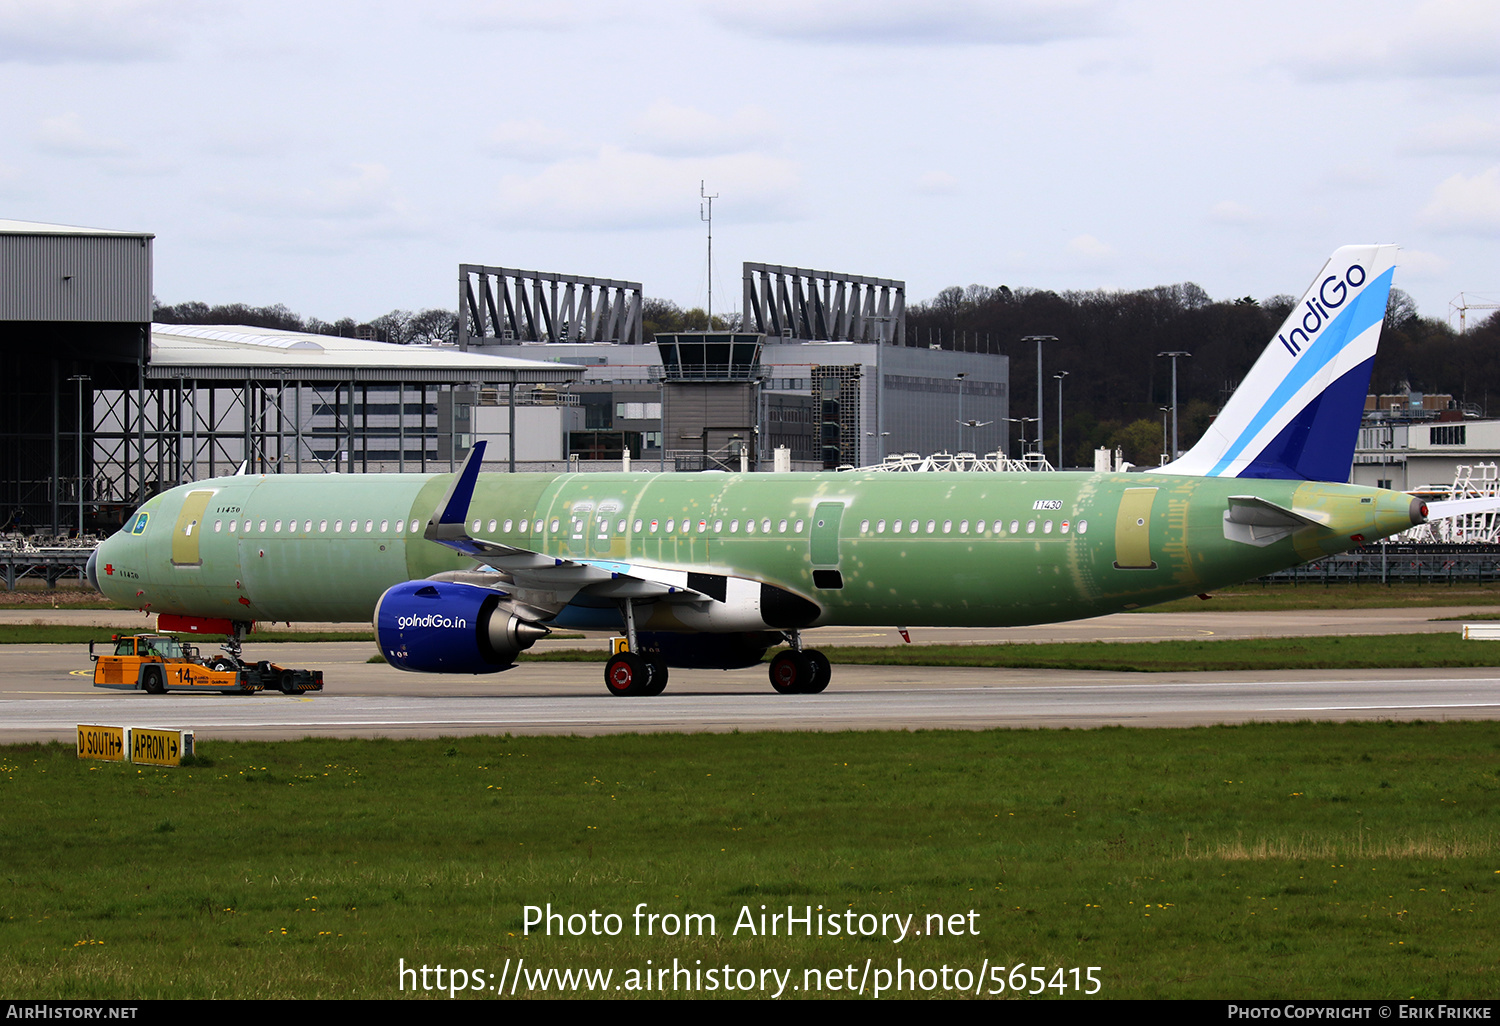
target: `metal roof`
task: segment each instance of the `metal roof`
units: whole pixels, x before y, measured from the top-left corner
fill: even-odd
[[[121,236],[139,238],[154,238],[154,232],[124,231],[8,219],[0,219],[0,234],[94,236]]]
[[[394,344],[334,336],[244,326],[152,324],[151,329],[151,360],[145,371],[151,379],[183,377],[204,380],[286,379],[308,381],[430,382],[565,383],[581,379],[585,368],[561,363],[461,352],[456,347]]]

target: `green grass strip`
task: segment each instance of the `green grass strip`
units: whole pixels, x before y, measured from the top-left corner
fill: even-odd
[[[172,770],[78,761],[69,745],[0,747],[0,980],[24,998],[383,998],[440,995],[398,975],[398,965],[461,968],[492,987],[503,968],[610,970],[609,997],[658,996],[639,988],[646,968],[776,969],[801,989],[847,966],[917,973],[901,996],[959,996],[952,973],[989,967],[1045,966],[1046,997],[1074,996],[1072,970],[1097,966],[1102,998],[1492,998],[1496,989],[1494,923],[1500,920],[1500,753],[1494,723],[1299,723],[1196,729],[746,734],[227,743],[198,734],[204,764]],[[734,926],[791,911],[914,916],[921,937],[767,936]],[[525,933],[525,905],[622,917],[618,936]],[[631,914],[642,905],[647,913],[714,916],[712,935],[637,935]],[[678,976],[676,996],[742,996],[692,989]],[[516,996],[558,996],[553,987],[520,986]],[[938,934],[928,915],[960,929]]]

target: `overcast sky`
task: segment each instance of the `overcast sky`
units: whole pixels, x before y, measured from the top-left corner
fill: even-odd
[[[754,260],[906,280],[911,303],[967,283],[1066,289],[1133,288],[1193,280],[1217,298],[1299,292],[1337,245],[1393,241],[1405,247],[1396,280],[1429,316],[1444,317],[1459,291],[1500,294],[1500,6],[1492,0],[1301,2],[888,0],[429,0],[425,4],[196,0],[0,0],[0,217],[156,232],[156,292],[162,301],[277,303],[325,319],[456,304],[458,263],[474,262],[642,281],[647,295],[702,306],[708,281],[698,183],[714,194],[715,309],[739,308],[740,261]]]

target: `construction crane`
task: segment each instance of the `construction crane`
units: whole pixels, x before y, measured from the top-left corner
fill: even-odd
[[[1450,324],[1454,311],[1458,313],[1460,324],[1460,334],[1466,333],[1466,315],[1468,310],[1491,310],[1500,309],[1500,304],[1491,297],[1476,295],[1472,298],[1468,298],[1467,294],[1461,292],[1449,305],[1450,311]]]

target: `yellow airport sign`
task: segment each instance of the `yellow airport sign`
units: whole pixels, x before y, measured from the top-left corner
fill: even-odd
[[[132,763],[169,766],[179,766],[183,756],[193,754],[193,731],[132,727],[129,731],[129,759]]]
[[[110,761],[125,761],[125,731],[123,727],[99,725],[77,725],[77,758],[82,759],[94,759]]]

